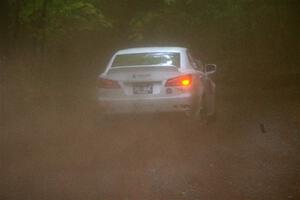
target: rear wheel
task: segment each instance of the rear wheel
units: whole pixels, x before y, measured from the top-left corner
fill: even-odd
[[[94,119],[94,121],[97,127],[103,127],[101,128],[107,127],[105,128],[112,126],[112,123],[113,125],[115,120],[114,116],[110,115],[104,113],[103,110],[102,110],[98,108],[98,109],[95,110]]]
[[[191,110],[186,112],[186,114],[189,120],[194,122],[198,124],[206,124],[207,122],[207,114],[206,99],[204,95],[201,97],[198,96],[194,98]]]
[[[213,114],[209,115],[207,115],[207,118],[208,122],[215,122],[217,119],[217,114],[215,111]]]

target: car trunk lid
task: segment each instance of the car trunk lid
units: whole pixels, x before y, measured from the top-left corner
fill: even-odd
[[[148,95],[159,94],[164,82],[169,79],[177,76],[181,74],[178,68],[174,66],[130,66],[126,67],[116,67],[112,68],[107,72],[106,77],[110,79],[117,80],[121,85],[126,95],[138,95],[136,94],[144,95]]]

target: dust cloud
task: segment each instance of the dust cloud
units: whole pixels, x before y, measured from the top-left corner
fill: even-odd
[[[200,199],[300,199],[299,143],[300,139],[299,126],[300,110],[297,89],[295,93],[278,94],[271,90],[258,90],[252,91],[241,86],[232,86],[218,81],[218,117],[216,122],[205,125],[193,123],[178,115],[129,115],[103,121],[97,115],[97,107],[94,99],[95,91],[91,81],[76,87],[70,86],[64,88],[59,85],[44,89],[37,96],[37,90],[33,87],[32,95],[22,100],[23,104],[17,104],[22,96],[14,96],[17,92],[7,93],[6,98],[2,97],[2,111],[1,122],[1,199]],[[1,89],[15,92],[18,88],[11,85]],[[265,131],[260,130],[263,124]]]

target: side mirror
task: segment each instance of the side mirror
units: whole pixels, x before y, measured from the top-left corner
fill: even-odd
[[[203,66],[203,64],[200,60],[196,59],[194,60],[195,62],[196,68],[201,71],[203,71],[204,64]]]
[[[202,62],[200,60],[196,59],[195,58],[195,62],[196,64],[201,66],[202,64]]]
[[[215,73],[217,69],[217,65],[213,64],[206,64],[204,67],[204,71],[206,75],[207,73],[207,75]]]

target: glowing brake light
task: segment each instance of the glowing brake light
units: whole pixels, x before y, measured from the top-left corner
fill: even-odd
[[[177,77],[167,80],[167,81],[165,85],[165,86],[170,87],[176,86],[178,87],[182,86],[186,87],[191,85],[192,83],[192,75],[185,75]]]
[[[118,82],[118,81],[108,79],[100,78],[98,80],[98,86],[99,88],[110,89],[116,89],[120,88],[120,86]]]
[[[189,86],[190,84],[190,80],[188,79],[183,79],[182,81],[181,79],[181,84],[184,86]]]

